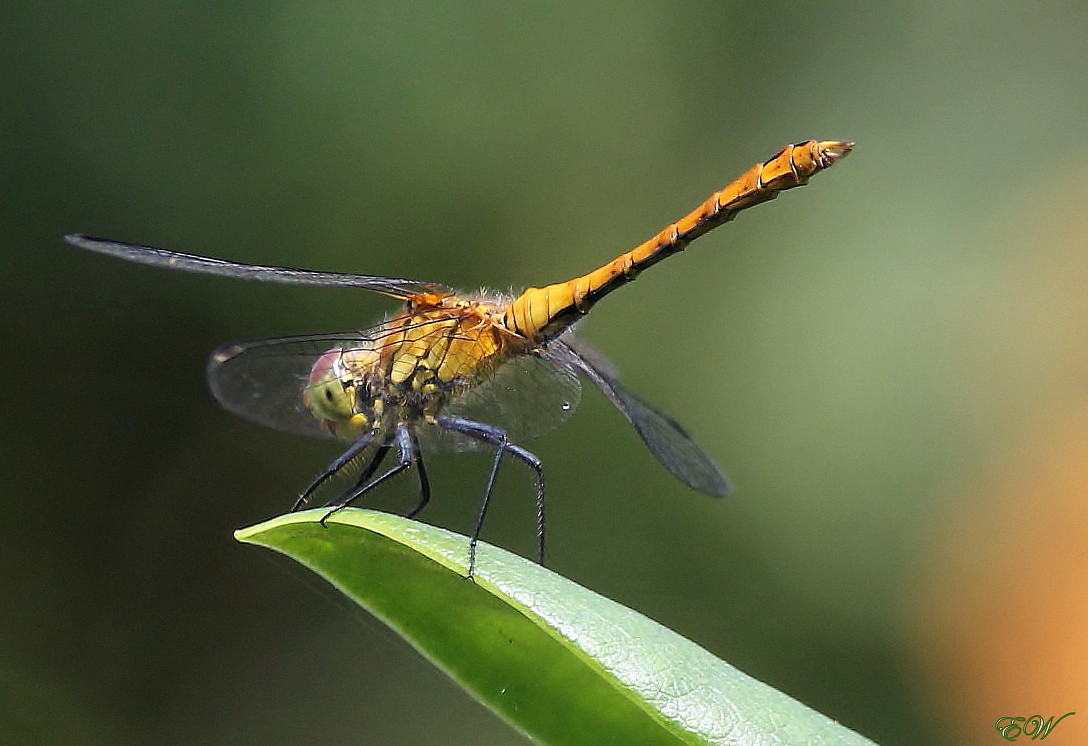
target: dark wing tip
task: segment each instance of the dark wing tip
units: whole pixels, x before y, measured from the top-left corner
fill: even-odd
[[[63,236],[64,240],[71,245],[81,248],[89,248],[93,245],[105,241],[104,239],[81,233],[70,233]]]
[[[719,479],[717,481],[701,486],[691,485],[696,489],[712,497],[719,498],[723,498],[728,496],[734,491],[734,487],[730,480],[724,475],[719,472],[717,475]]]

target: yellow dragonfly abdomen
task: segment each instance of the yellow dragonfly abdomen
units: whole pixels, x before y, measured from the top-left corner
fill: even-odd
[[[831,166],[853,148],[853,142],[811,140],[788,146],[767,161],[755,164],[739,177],[678,221],[669,225],[652,238],[601,267],[578,278],[540,288],[528,288],[505,311],[505,327],[538,344],[557,336],[588,312],[597,301],[662,259],[684,249],[690,242],[712,229],[734,218],[740,211],[775,198],[782,191],[803,185],[816,173]]]

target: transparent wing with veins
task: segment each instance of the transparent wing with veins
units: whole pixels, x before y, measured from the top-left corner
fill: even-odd
[[[371,345],[370,339],[365,334],[346,332],[338,334],[312,335],[266,339],[224,345],[213,352],[208,362],[207,377],[213,394],[220,405],[232,413],[267,427],[291,433],[320,438],[335,439],[306,406],[303,395],[314,363],[323,354],[333,348],[352,349]]]
[[[581,384],[575,368],[564,358],[557,357],[546,349],[519,355],[504,364],[488,378],[474,386],[444,407],[443,414],[496,426],[503,429],[513,443],[522,443],[550,432],[566,421],[580,403]],[[420,440],[425,450],[458,451],[481,450],[481,442],[438,427],[420,431]]]
[[[324,272],[268,265],[253,265],[183,253],[165,249],[109,240],[81,234],[68,234],[64,240],[78,248],[142,264],[191,272],[266,282],[310,286],[360,288],[402,299],[425,293],[452,294],[452,289],[444,285],[398,278],[335,272]]]
[[[732,488],[727,479],[704,451],[693,442],[683,427],[670,417],[656,409],[628,390],[619,383],[615,369],[605,357],[589,344],[572,334],[568,334],[551,343],[554,355],[565,360],[597,385],[605,395],[632,425],[653,455],[681,482],[708,495],[719,497],[729,494]]]

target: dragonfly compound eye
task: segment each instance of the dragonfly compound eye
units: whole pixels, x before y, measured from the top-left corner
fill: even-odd
[[[347,426],[354,430],[367,425],[367,418],[357,410],[356,381],[354,374],[344,363],[344,352],[339,349],[333,349],[321,355],[312,367],[307,385],[303,394],[304,403],[315,417],[337,434]]]

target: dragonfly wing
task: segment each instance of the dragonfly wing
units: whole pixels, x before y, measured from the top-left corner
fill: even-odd
[[[334,348],[350,349],[369,344],[368,338],[362,334],[345,333],[334,335],[316,335],[259,340],[226,345],[215,350],[208,362],[207,375],[210,387],[217,401],[228,411],[259,424],[291,433],[323,438],[335,438],[318,421],[303,402],[303,392],[307,384],[312,366],[320,355]]]
[[[477,384],[445,407],[442,414],[496,426],[506,432],[512,442],[521,443],[551,431],[568,419],[580,401],[581,384],[575,369],[566,358],[560,359],[547,353],[519,355],[503,365],[489,378]],[[449,430],[429,427],[420,431],[421,439],[426,450],[471,451],[486,447],[479,441]]]
[[[452,294],[453,290],[443,285],[389,277],[330,272],[323,272],[268,265],[252,265],[94,237],[83,234],[71,234],[64,237],[66,241],[75,247],[137,263],[185,271],[267,282],[309,286],[356,287],[403,299],[425,293]]]
[[[598,386],[605,395],[634,427],[653,455],[679,480],[690,487],[712,496],[721,497],[729,494],[732,485],[702,449],[693,442],[683,427],[670,417],[656,409],[622,386],[618,381],[615,368],[601,353],[575,335],[567,334],[550,345],[559,346],[561,354]]]

